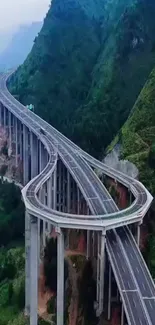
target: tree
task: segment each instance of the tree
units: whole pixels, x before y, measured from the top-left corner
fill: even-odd
[[[152,146],[150,148],[148,159],[149,166],[154,169],[155,167],[155,144],[152,144]]]
[[[85,324],[94,324],[95,321],[96,323],[96,317],[94,309],[94,302],[96,298],[96,286],[95,282],[93,278],[93,270],[92,266],[91,261],[87,261],[84,268],[83,273],[80,280],[79,285],[79,293],[80,305],[83,309],[85,321]]]

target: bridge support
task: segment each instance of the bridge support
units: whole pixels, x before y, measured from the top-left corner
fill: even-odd
[[[14,117],[15,119],[15,165],[17,169],[18,166],[18,121],[16,117]]]
[[[105,242],[106,240],[105,233],[103,232],[98,234],[98,251],[97,268],[97,301],[98,303],[97,316],[100,316],[103,311],[104,293],[104,280],[105,262]]]
[[[30,325],[38,325],[38,222],[36,217],[31,216],[31,224],[30,222],[31,227],[30,242],[31,243],[30,250],[30,274],[31,278],[30,289]]]
[[[29,154],[28,137],[28,130],[26,126],[24,124],[23,127],[23,182],[25,186],[28,183],[29,179]]]
[[[12,148],[12,120],[11,115],[12,115],[10,111],[8,111],[8,124],[9,138],[9,146],[11,150]]]
[[[2,111],[3,113],[3,106],[1,102],[0,104],[0,126],[3,126],[3,116]]]
[[[23,159],[23,128],[22,123],[19,123],[19,146],[20,160],[21,162]]]
[[[26,210],[25,215],[25,315],[28,316],[30,315],[30,215],[29,215]]]
[[[7,110],[4,106],[4,127],[6,131],[7,123],[7,116],[6,118],[7,112],[6,113]]]
[[[111,287],[112,275],[112,271],[111,266],[109,261],[109,276],[108,291],[108,320],[112,319],[111,318]]]
[[[57,235],[57,325],[64,325],[64,236],[63,231],[59,228],[60,229],[56,229]]]
[[[90,230],[87,230],[87,251],[86,255],[87,261],[89,259],[90,255]]]
[[[35,177],[39,172],[38,167],[38,140],[36,136],[31,132],[30,135],[30,144],[31,160],[31,179]]]
[[[122,302],[121,313],[121,325],[124,325],[124,309],[123,304]]]
[[[137,226],[136,241],[138,246],[140,246],[140,229],[141,223],[138,223]]]
[[[67,212],[70,213],[71,203],[71,179],[69,171],[67,171]]]
[[[41,221],[38,217],[38,277],[39,279],[40,271],[40,267],[41,255],[41,251],[40,236],[40,225]]]

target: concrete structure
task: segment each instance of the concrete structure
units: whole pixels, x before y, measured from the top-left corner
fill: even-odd
[[[69,229],[81,229],[87,233],[87,257],[94,257],[97,261],[96,282],[97,286],[96,305],[96,312],[99,317],[104,311],[104,279],[106,263],[105,259],[106,253],[110,264],[109,273],[108,306],[108,318],[111,318],[111,271],[114,274],[123,306],[122,325],[125,313],[129,325],[155,324],[155,287],[150,274],[140,252],[139,248],[127,225],[138,224],[137,240],[139,244],[139,226],[150,206],[152,197],[145,187],[138,181],[109,167],[87,154],[51,126],[18,102],[11,96],[6,87],[6,81],[10,74],[0,76],[0,124],[8,131],[9,140],[11,147],[15,138],[16,145],[15,154],[18,163],[17,154],[19,154],[23,167],[23,182],[24,186],[22,193],[26,208],[25,225],[26,271],[26,312],[30,317],[30,325],[37,325],[38,285],[38,266],[40,259],[40,236],[42,228],[43,244],[46,245],[46,238],[53,227],[57,233],[57,260],[58,266],[57,289],[57,325],[64,325],[64,246],[69,244],[69,238],[66,238],[66,233],[69,234]],[[101,181],[95,173],[94,169],[100,170],[102,174],[109,176],[127,187],[135,198],[129,207],[124,210],[120,211]],[[42,222],[43,227],[39,228]]]

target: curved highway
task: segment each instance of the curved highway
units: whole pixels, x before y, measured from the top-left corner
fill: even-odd
[[[63,228],[76,228],[106,231],[106,247],[108,255],[122,299],[129,325],[136,325],[155,324],[155,287],[150,274],[144,261],[137,245],[131,233],[126,225],[132,223],[141,221],[151,204],[152,197],[145,187],[138,181],[111,168],[87,154],[50,125],[18,102],[9,92],[6,86],[6,82],[10,74],[0,76],[0,102],[15,116],[35,134],[45,146],[49,157],[47,165],[42,172],[29,182],[22,191],[23,196],[26,207],[29,213]],[[65,165],[76,182],[84,197],[91,211],[91,215],[78,215],[60,212],[49,208],[41,203],[37,194],[40,188],[54,172],[57,164],[58,154]],[[133,194],[135,199],[131,206],[124,210],[120,211],[104,186],[91,167],[99,168],[105,174],[121,183],[129,189]],[[45,136],[40,133],[40,127],[46,130]]]

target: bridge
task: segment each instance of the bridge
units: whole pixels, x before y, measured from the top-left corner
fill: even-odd
[[[10,144],[15,155],[16,167],[20,156],[22,163],[22,182],[24,186],[22,194],[25,205],[25,238],[26,260],[25,301],[25,313],[30,316],[30,325],[38,325],[38,278],[40,254],[40,237],[42,232],[44,247],[46,243],[46,238],[54,227],[57,234],[57,325],[64,325],[64,252],[67,245],[70,229],[81,230],[85,231],[87,238],[87,258],[95,257],[97,266],[96,279],[97,288],[96,293],[96,312],[99,317],[105,308],[105,274],[108,266],[108,320],[111,316],[111,280],[113,272],[119,292],[122,304],[122,325],[124,324],[124,312],[129,325],[155,325],[155,286],[148,269],[139,249],[140,225],[152,202],[152,197],[142,183],[109,167],[86,153],[57,130],[16,100],[9,92],[6,86],[10,73],[0,75],[0,124],[6,131]],[[127,188],[133,198],[130,206],[123,210],[119,210],[101,179],[106,175]],[[137,239],[135,240],[131,230],[132,224],[137,230]],[[97,170],[102,176],[97,176]]]

